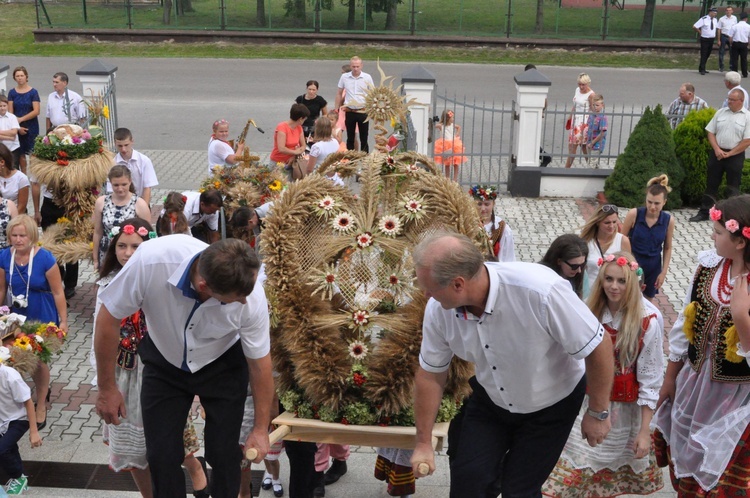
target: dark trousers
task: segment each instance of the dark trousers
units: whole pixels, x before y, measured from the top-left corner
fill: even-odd
[[[312,498],[315,485],[315,454],[317,450],[317,444],[309,442],[285,441],[284,444],[290,466],[290,473],[288,494],[290,498]]]
[[[41,209],[41,226],[43,230],[52,225],[56,224],[57,220],[66,215],[65,210],[56,204],[50,198],[44,198]],[[64,266],[58,264],[65,289],[75,289],[78,282],[79,262],[67,263]]]
[[[560,456],[581,407],[585,392],[585,375],[570,395],[551,406],[533,413],[523,414],[512,413],[499,407],[491,400],[482,386],[474,380],[471,384],[474,391],[466,408],[457,453],[450,469],[451,477],[450,498],[496,498],[497,494],[493,491],[499,477],[503,498],[541,498],[541,488]]]
[[[358,124],[360,147],[361,151],[365,152],[369,152],[368,140],[369,122],[365,122],[367,115],[361,112],[348,111],[345,115],[345,125],[347,133],[347,150],[354,150],[355,146],[355,135]]]
[[[725,173],[726,179],[727,197],[739,195],[742,172],[745,156],[744,152],[722,160],[717,159],[712,148],[709,152],[709,157],[707,165],[707,185],[702,200],[700,211],[706,214],[718,199],[719,194],[718,190]]]
[[[712,51],[713,45],[716,39],[712,38],[708,38],[700,37],[700,55],[699,72],[705,72],[706,68],[706,63]]]
[[[148,461],[151,472],[154,496],[158,498],[184,498],[186,494],[185,480],[181,465],[184,459],[183,433],[186,419],[194,397],[198,395],[206,413],[205,436],[205,456],[213,471],[211,496],[218,498],[236,498],[239,494],[241,474],[240,465],[242,456],[239,440],[248,382],[247,364],[239,341],[217,359],[195,373],[182,370],[167,362],[150,339],[150,335],[146,335],[139,345],[138,351],[144,366],[141,396],[143,419]]]
[[[726,52],[730,52],[730,48],[729,37],[723,34],[720,37],[720,42],[718,51],[719,65],[720,71],[724,72],[724,56]],[[737,68],[732,68],[731,63],[731,57],[730,60],[730,70],[735,71]]]
[[[23,473],[22,459],[19,451],[18,442],[29,429],[29,422],[26,420],[15,420],[10,422],[7,431],[0,438],[0,467],[7,473],[10,478],[15,479],[19,478]]]
[[[737,71],[740,66],[743,78],[748,76],[747,60],[748,52],[748,43],[733,42],[731,46],[730,63],[730,69],[733,71]],[[740,65],[738,65],[738,60],[739,58]]]

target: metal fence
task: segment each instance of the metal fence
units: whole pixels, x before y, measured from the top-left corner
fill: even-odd
[[[447,151],[436,158],[446,164],[458,164],[458,182],[463,185],[484,184],[507,186],[511,160],[515,126],[514,115],[516,105],[515,101],[498,103],[456,98],[438,94],[435,107],[439,119],[445,111],[451,110],[454,114],[457,134],[463,145],[463,152]],[[434,155],[434,146],[436,141],[442,137],[434,122],[431,132],[431,149]],[[446,177],[451,172],[446,167]]]
[[[465,186],[480,183],[507,187],[509,173],[514,153],[516,128],[517,124],[515,117],[516,102],[482,102],[437,94],[435,108],[439,115],[448,110],[453,111],[456,124],[460,126],[460,138],[463,143],[463,152],[449,151],[434,156],[435,141],[440,138],[440,132],[433,125],[431,147],[434,158],[450,163],[454,157],[459,156],[458,182]],[[564,126],[571,112],[567,103],[550,103],[544,113],[540,156],[545,155],[551,156],[549,167],[565,167],[568,158],[573,158],[572,167],[579,168],[596,167],[579,146],[574,154],[569,152],[569,131]],[[607,137],[604,149],[599,157],[598,167],[604,169],[614,169],[617,158],[624,150],[632,132],[645,110],[644,106],[633,105],[607,107],[604,112],[608,122]]]
[[[587,2],[585,7],[563,6],[563,0],[552,2],[540,2],[534,0],[334,0],[114,0],[36,0],[37,27],[216,30],[290,30],[312,32],[356,32],[431,35],[556,38],[643,39],[691,41],[696,38],[691,26],[700,16],[699,5],[704,5],[707,0],[685,4],[685,0],[665,0],[658,2],[655,10],[644,10],[645,0],[624,0],[598,0]]]
[[[109,80],[105,89],[101,97],[104,105],[107,106],[109,117],[99,121],[98,125],[103,129],[103,138],[106,146],[111,150],[116,152],[114,133],[118,126],[118,119],[116,95],[115,76],[115,72],[109,76]],[[91,125],[92,116],[88,114],[86,126]],[[90,96],[97,98],[99,96]]]

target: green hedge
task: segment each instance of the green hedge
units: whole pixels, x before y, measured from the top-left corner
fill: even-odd
[[[707,139],[706,126],[717,111],[712,108],[690,112],[674,131],[675,151],[680,164],[685,174],[685,178],[680,192],[684,204],[691,206],[699,205],[701,198],[706,187],[706,166],[711,147]]]
[[[642,117],[633,130],[624,151],[617,159],[614,170],[605,182],[605,194],[608,201],[619,206],[630,208],[643,205],[646,185],[649,179],[664,173],[668,174],[673,191],[669,197],[666,207],[673,210],[682,206],[680,187],[685,175],[675,153],[675,144],[672,130],[659,105],[654,109],[647,107]]]

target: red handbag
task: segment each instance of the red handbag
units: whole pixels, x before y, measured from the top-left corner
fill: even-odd
[[[568,118],[566,122],[565,127],[566,130],[570,130],[572,126],[572,118]]]

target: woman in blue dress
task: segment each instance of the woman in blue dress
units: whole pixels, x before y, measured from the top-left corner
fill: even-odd
[[[19,215],[8,223],[7,231],[10,247],[0,251],[0,296],[12,295],[11,311],[26,316],[27,320],[39,321],[43,323],[52,322],[65,332],[68,330],[66,302],[60,273],[54,257],[48,250],[37,246],[38,234],[37,225],[29,215]],[[50,375],[48,365],[40,361],[39,367],[33,376],[37,394],[36,418],[39,430],[46,425],[46,402],[49,391]]]
[[[8,94],[9,106],[9,111],[16,116],[19,122],[20,128],[18,136],[20,144],[21,155],[19,167],[22,172],[26,175],[26,156],[32,152],[35,140],[39,134],[38,116],[40,112],[40,97],[37,90],[30,86],[28,82],[28,72],[24,66],[14,68],[13,77],[17,84],[16,88],[10,90]]]
[[[644,270],[645,286],[643,293],[646,298],[653,302],[655,297],[665,280],[671,259],[672,249],[672,241],[675,224],[675,218],[668,213],[663,211],[667,196],[671,189],[668,185],[668,178],[665,174],[653,178],[647,183],[646,194],[646,206],[632,209],[627,214],[623,223],[622,232],[630,238],[632,251],[640,267]]]

